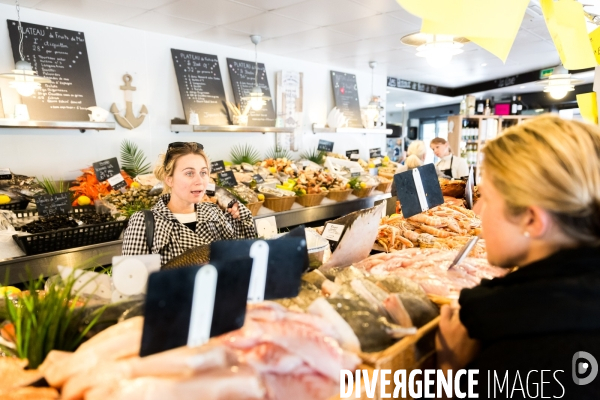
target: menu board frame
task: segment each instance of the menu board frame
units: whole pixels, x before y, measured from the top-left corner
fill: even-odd
[[[360,106],[358,98],[358,88],[356,75],[332,70],[330,73],[335,105],[344,115],[348,120],[348,127],[357,128],[363,128]]]

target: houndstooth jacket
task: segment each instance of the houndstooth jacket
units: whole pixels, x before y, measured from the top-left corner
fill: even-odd
[[[221,210],[218,205],[208,202],[203,202],[196,205],[197,224],[195,232],[179,222],[167,206],[170,199],[170,194],[161,195],[156,204],[152,209],[155,222],[155,230],[151,252],[147,247],[145,232],[144,212],[137,212],[133,214],[124,233],[122,255],[161,254],[161,266],[190,248],[220,240],[228,240],[253,238],[257,236],[253,218],[250,211],[244,206],[238,203],[240,218],[236,220],[227,212]]]

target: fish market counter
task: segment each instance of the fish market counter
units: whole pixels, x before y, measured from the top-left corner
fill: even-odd
[[[23,282],[28,280],[29,276],[36,278],[42,275],[46,277],[57,274],[59,265],[66,266],[73,266],[82,265],[86,263],[93,263],[93,266],[107,265],[112,263],[112,257],[121,254],[122,244],[122,240],[118,240],[109,242],[41,254],[0,260],[0,278],[3,285],[8,273],[8,284],[13,284]]]
[[[112,257],[121,254],[122,239],[109,242],[29,256],[18,257],[0,260],[0,278],[3,285],[8,272],[8,284],[12,284],[27,281],[29,276],[37,278],[41,275],[46,277],[57,274],[59,265],[68,266],[76,266],[90,263],[92,267],[112,264]],[[275,216],[278,228],[284,228],[317,221],[339,217],[355,211],[372,207],[376,204],[391,198],[389,193],[383,193],[378,195],[311,207],[302,207],[283,212],[267,212],[257,215],[255,219],[265,218],[271,216]]]

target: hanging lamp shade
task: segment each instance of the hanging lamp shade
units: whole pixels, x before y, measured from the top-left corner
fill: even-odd
[[[11,79],[9,83],[9,87],[13,88],[22,96],[30,96],[35,93],[36,90],[40,89],[42,83],[49,83],[53,82],[49,79],[38,76],[36,72],[32,68],[31,63],[21,60],[15,64],[16,69],[9,73],[0,74],[0,78]]]
[[[447,66],[451,61],[453,56],[463,52],[462,48],[465,43],[469,42],[467,38],[449,35],[429,34],[417,32],[403,37],[400,41],[404,44],[417,47],[417,57],[425,57],[431,67],[439,68]]]
[[[258,83],[258,74],[257,51],[257,47],[261,40],[261,36],[257,35],[251,35],[250,37],[252,42],[255,46],[255,81],[254,86],[248,96],[242,97],[242,100],[247,101],[249,106],[252,110],[257,111],[261,109],[267,103],[265,102],[272,99],[266,95],[265,97]]]

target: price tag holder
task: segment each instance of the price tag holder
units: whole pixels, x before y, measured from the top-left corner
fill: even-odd
[[[269,239],[278,234],[276,220],[275,216],[268,216],[270,217],[259,218],[255,220],[255,224],[257,232],[258,237]]]
[[[0,168],[0,180],[11,180],[12,178],[12,174],[9,168]]]
[[[323,140],[319,140],[317,148],[318,151],[328,152],[332,152],[333,151],[334,143],[335,142]]]
[[[435,168],[434,164],[426,164],[426,165],[404,172],[394,175],[394,181],[396,185],[398,198],[402,207],[402,214],[407,218],[425,211],[433,207],[443,204],[444,202],[443,196]]]
[[[361,176],[362,170],[363,169],[356,167],[351,167],[350,170],[351,176],[352,178]]]
[[[117,175],[120,175],[120,169],[118,161],[116,157],[92,163],[96,177],[99,182],[105,181]]]
[[[237,258],[230,258],[226,261],[220,260],[211,261],[209,265],[162,271],[151,274],[148,281],[148,289],[146,298],[144,326],[140,353],[142,357],[182,346],[196,346],[204,344],[210,338],[227,333],[242,327],[244,323],[253,259],[241,256]]]
[[[107,180],[108,182],[114,190],[119,190],[123,189],[127,187],[127,183],[125,181],[123,177],[120,173],[120,172]]]
[[[336,249],[342,238],[346,228],[346,225],[342,224],[326,223],[322,236],[330,242],[330,246],[332,253]]]
[[[381,148],[371,148],[373,149],[369,149],[370,158],[376,158],[381,157]]]
[[[224,161],[220,160],[219,161],[215,161],[211,162],[211,173],[217,173],[225,171],[225,168]]]
[[[253,179],[255,180],[257,184],[261,184],[265,182],[264,178],[259,174],[255,174],[254,176],[253,174]]]
[[[234,171],[224,171],[226,172],[222,172],[218,173],[219,181],[221,186],[226,186],[233,187],[237,185],[237,181],[233,172]]]
[[[378,167],[382,165],[382,161],[381,158],[377,157],[379,158],[372,159],[374,160],[372,161],[376,168],[377,167]]]
[[[474,189],[474,179],[473,166],[469,166],[469,173],[466,185],[465,192],[466,205],[468,209],[473,209],[474,203],[473,199]]]
[[[306,240],[304,236],[293,236],[289,233],[281,238],[263,241],[257,240],[220,241],[211,243],[211,262],[224,261],[234,256],[249,256],[253,258],[253,269],[251,281],[251,288],[248,292],[248,301],[270,300],[298,296],[302,274],[308,264],[308,257]],[[264,273],[264,261],[265,257],[267,260],[266,277]]]
[[[359,150],[350,150],[346,151],[346,157],[347,157],[351,160],[355,160],[359,159]]]
[[[211,197],[215,195],[216,187],[217,186],[213,183],[208,183],[207,187],[205,191],[206,195]]]
[[[58,194],[36,196],[35,199],[36,206],[39,215],[46,217],[57,215],[67,215],[72,209],[71,193],[69,192],[56,193]]]

